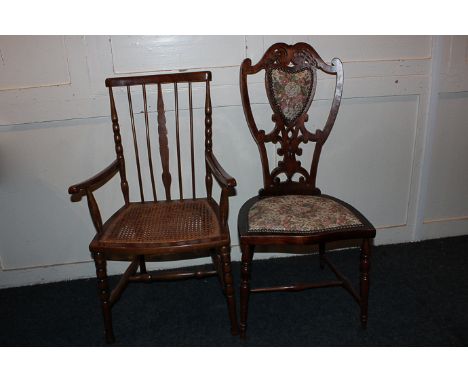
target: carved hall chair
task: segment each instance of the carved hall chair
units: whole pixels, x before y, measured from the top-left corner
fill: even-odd
[[[352,206],[334,197],[322,194],[316,183],[317,168],[321,151],[333,127],[340,104],[343,86],[343,71],[341,61],[335,57],[330,64],[325,63],[313,48],[304,42],[291,45],[277,43],[270,47],[255,66],[248,58],[243,61],[240,71],[240,88],[243,108],[249,129],[259,149],[263,175],[263,186],[258,195],[248,200],[239,211],[238,228],[242,253],[240,297],[240,331],[243,339],[246,335],[249,295],[254,292],[299,291],[313,288],[342,286],[349,292],[360,306],[362,326],[366,327],[368,299],[371,239],[375,237],[376,231],[369,221]],[[282,246],[287,245],[318,245],[319,251],[320,267],[329,266],[338,279],[328,281],[257,288],[250,287],[251,265],[256,245]],[[361,244],[360,269],[360,294],[356,292],[349,281],[338,271],[325,254],[326,243],[345,239],[359,239]],[[307,129],[308,111],[315,94],[318,71],[335,77],[334,95],[330,112],[323,128],[312,132]],[[258,74],[262,69],[265,73],[265,85],[267,97],[273,112],[274,127],[268,133],[258,128],[252,111],[248,87],[248,76]],[[299,159],[303,152],[303,144],[315,143],[310,160],[310,167],[303,165]],[[268,145],[276,145],[279,158],[276,168],[271,169],[267,150]]]
[[[99,292],[104,320],[106,342],[114,342],[111,309],[129,283],[197,278],[217,275],[226,297],[232,335],[238,335],[238,327],[231,269],[230,250],[230,235],[227,222],[228,214],[228,198],[236,185],[236,181],[224,171],[212,152],[212,110],[210,92],[211,72],[200,72],[112,78],[106,79],[109,95],[116,159],[105,169],[93,177],[68,189],[73,201],[78,201],[86,195],[92,221],[97,232],[89,247],[95,263]],[[124,205],[107,220],[103,221],[93,192],[105,184],[118,172]],[[190,259],[200,257],[211,257],[214,266],[214,270],[179,271],[146,271],[146,261],[166,261]],[[129,261],[129,266],[114,289],[110,292],[106,267],[107,261]],[[204,142],[199,145],[203,162],[199,168],[195,164],[194,143],[201,134],[195,134],[196,126],[195,121],[204,126]],[[219,184],[221,189],[219,204],[212,196],[213,177]],[[126,118],[128,145],[124,147],[124,123],[122,117]],[[131,169],[135,185],[132,189],[127,179]],[[203,172],[202,185],[197,188],[197,180]],[[177,170],[173,177],[170,165]],[[188,151],[182,152],[184,141]],[[158,183],[157,169],[162,176]],[[206,187],[206,196],[199,190]],[[170,111],[171,121],[165,118]],[[175,141],[172,145],[168,135]],[[173,128],[167,129],[170,121]],[[184,154],[188,159],[183,163]]]

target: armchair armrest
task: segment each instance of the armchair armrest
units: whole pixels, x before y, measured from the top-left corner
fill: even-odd
[[[214,176],[220,185],[225,188],[233,188],[237,185],[236,180],[225,171],[212,153],[210,153],[205,155],[206,163]]]
[[[229,208],[228,197],[234,191],[234,187],[237,185],[236,180],[227,173],[222,167],[217,160],[214,155],[210,152],[205,155],[206,164],[209,170],[215,178],[220,185],[222,189],[220,199],[220,215],[223,226],[227,226],[228,212]],[[209,190],[209,195],[211,192]]]
[[[117,159],[103,170],[97,174],[90,178],[80,183],[73,185],[69,187],[68,192],[71,196],[72,201],[80,201],[83,196],[87,194],[88,191],[93,191],[97,189],[109,181],[119,170],[119,163]]]
[[[101,232],[102,226],[102,220],[98,205],[92,193],[94,191],[109,181],[119,170],[119,162],[117,159],[103,170],[97,174],[83,182],[70,186],[68,190],[69,194],[71,194],[71,201],[74,202],[80,201],[85,194],[87,196],[88,206],[94,226],[97,232]]]

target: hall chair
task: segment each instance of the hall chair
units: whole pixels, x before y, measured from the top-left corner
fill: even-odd
[[[112,323],[111,309],[119,299],[129,282],[140,282],[180,280],[194,277],[198,278],[217,275],[226,298],[232,335],[238,335],[238,327],[230,258],[230,235],[227,223],[228,215],[228,199],[236,185],[236,180],[226,173],[212,152],[212,108],[210,92],[211,71],[155,75],[108,78],[105,82],[109,92],[111,117],[116,158],[107,168],[84,182],[69,187],[72,201],[78,201],[86,196],[92,221],[97,232],[89,246],[96,267],[97,283],[104,320],[105,336],[107,343],[115,342]],[[124,205],[103,223],[94,192],[116,175],[119,174]],[[203,257],[212,258],[213,270],[200,269],[147,271],[146,263],[150,261],[170,261],[191,259]],[[107,261],[128,261],[129,265],[114,289],[110,291],[107,272]],[[203,164],[197,167],[194,140],[204,134],[204,144],[200,149]],[[219,204],[213,197],[213,177],[221,187]],[[135,184],[130,185],[127,176],[131,167]],[[123,125],[127,129],[128,145],[124,147]],[[166,113],[170,108],[172,129],[168,129],[169,123]],[[197,123],[204,126],[204,133],[196,132]],[[171,145],[167,136],[175,136]],[[200,188],[204,188],[206,193],[200,196]],[[187,117],[182,121],[181,112]],[[126,122],[122,122],[122,114]]]
[[[343,87],[343,63],[336,57],[328,65],[311,46],[305,43],[290,45],[278,42],[269,48],[258,63],[253,66],[250,58],[244,59],[240,69],[240,89],[244,114],[252,136],[258,147],[262,167],[263,187],[256,196],[252,197],[241,207],[238,217],[238,230],[242,254],[240,296],[240,329],[241,339],[246,337],[248,309],[250,294],[256,292],[278,292],[300,291],[312,288],[341,287],[348,291],[360,307],[360,320],[364,329],[367,323],[371,242],[377,231],[364,216],[350,205],[334,197],[323,194],[316,185],[317,170],[321,151],[332,129],[339,110]],[[255,288],[251,288],[251,267],[255,249],[259,245],[276,246],[288,252],[287,245],[318,245],[320,269],[327,265],[336,276],[334,280]],[[327,243],[347,239],[358,240],[360,247],[360,292],[356,292],[347,278],[330,262],[325,252]],[[323,128],[313,131],[307,130],[308,112],[316,91],[318,70],[330,78],[335,77],[334,93],[328,117]],[[274,125],[269,133],[259,129],[253,114],[249,94],[248,76],[256,74],[264,70],[266,94],[273,113],[272,118]],[[303,145],[314,143],[309,166],[301,164]],[[271,169],[267,147],[276,144],[277,166]]]

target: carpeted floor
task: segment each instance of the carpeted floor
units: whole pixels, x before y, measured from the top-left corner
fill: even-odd
[[[372,264],[368,330],[362,330],[359,321],[359,309],[349,294],[341,288],[316,289],[298,293],[273,293],[252,295],[250,303],[248,339],[244,341],[230,335],[226,304],[216,278],[149,284],[139,283],[131,284],[113,309],[114,329],[117,340],[116,345],[125,346],[468,346],[468,236],[462,236],[414,243],[382,246],[374,248]],[[90,279],[0,290],[0,346],[104,346],[102,319],[95,279]],[[333,276],[329,270],[319,270],[317,256],[310,255],[269,260],[255,261],[253,271],[253,286],[274,285],[282,281],[310,281]],[[347,250],[333,253],[330,257],[341,271],[358,284],[358,250]],[[233,264],[237,293],[240,263]]]

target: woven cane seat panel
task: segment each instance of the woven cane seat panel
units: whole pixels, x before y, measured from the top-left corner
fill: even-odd
[[[249,211],[248,218],[249,232],[267,232],[290,233],[311,233],[331,231],[343,229],[363,227],[364,225],[358,217],[349,209],[335,200],[319,196],[301,195],[285,195],[283,196],[277,196],[261,199],[254,204]]]
[[[220,229],[218,220],[214,210],[206,199],[198,200],[168,201],[145,203],[132,203],[115,216],[101,237],[99,241],[106,243],[132,243],[139,244],[152,243],[159,244],[171,242],[188,241],[220,237]]]

